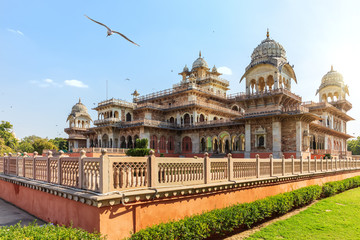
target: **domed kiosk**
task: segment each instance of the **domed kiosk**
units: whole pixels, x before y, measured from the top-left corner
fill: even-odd
[[[280,88],[291,90],[291,79],[297,83],[296,76],[292,65],[291,67],[286,57],[286,52],[283,46],[279,43],[269,37],[269,31],[267,31],[266,39],[263,40],[253,51],[250,64],[246,67],[244,75],[241,77],[240,82],[245,78],[246,80],[246,94],[254,94],[267,91],[271,91]]]
[[[92,120],[85,105],[83,104],[82,103],[80,98],[79,97],[79,102],[75,104],[72,108],[71,113],[68,115],[67,122],[69,122],[69,128],[66,128],[65,131],[69,136],[68,140],[69,142],[69,151],[72,151],[72,149],[77,148],[86,148],[86,138],[83,134],[90,128],[90,123]]]

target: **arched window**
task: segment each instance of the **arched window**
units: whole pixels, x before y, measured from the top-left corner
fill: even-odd
[[[168,139],[168,151],[173,151],[174,149],[174,137],[172,136],[171,135]]]
[[[156,151],[157,147],[157,137],[158,136],[155,135],[151,136],[150,143],[150,147],[151,149],[155,149]]]
[[[160,138],[159,147],[160,150],[165,151],[166,149],[166,140],[165,136],[161,136]]]
[[[126,143],[125,138],[123,135],[120,139],[121,144],[120,147],[122,148],[126,148]]]
[[[232,108],[233,111],[239,111],[239,110],[238,106],[234,105]]]
[[[191,153],[192,151],[192,142],[190,137],[187,136],[183,138],[182,143],[182,152],[185,153]]]
[[[190,124],[190,120],[191,122],[190,118],[191,119],[189,114],[186,113],[184,116],[184,124],[185,126],[189,126]]]
[[[170,117],[170,121],[169,119],[170,123],[174,123],[175,121],[174,117]]]
[[[218,118],[216,117],[214,117],[213,120],[218,120]]]
[[[202,138],[201,141],[201,152],[205,152],[206,150],[206,143],[204,138]]]
[[[134,145],[136,149],[138,147],[136,143],[137,139],[139,139],[139,136],[137,135],[135,135],[134,140]]]
[[[265,141],[264,136],[260,135],[262,136],[259,136],[258,143],[258,147],[264,147],[264,139]]]
[[[119,118],[119,114],[118,111],[115,111],[114,113],[114,117],[117,118]]]
[[[205,116],[202,114],[200,114],[199,122],[200,120],[200,122],[204,122],[205,120]]]
[[[127,147],[128,148],[133,148],[133,145],[132,136],[128,136]]]
[[[132,120],[132,118],[131,113],[127,113],[126,116],[126,121],[128,122]]]

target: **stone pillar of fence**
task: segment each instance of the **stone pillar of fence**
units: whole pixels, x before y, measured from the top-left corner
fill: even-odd
[[[58,183],[60,186],[62,182],[62,178],[61,159],[66,156],[64,156],[64,152],[61,150],[59,151],[60,155],[58,159],[57,171],[57,175]]]
[[[304,173],[303,172],[303,159],[301,154],[300,156],[300,174]]]
[[[19,152],[17,152],[16,163],[16,176],[19,176],[19,160],[21,157],[21,153]]]
[[[227,156],[228,158],[228,179],[229,181],[233,181],[234,177],[233,178],[234,174],[234,170],[233,165],[232,154],[230,153],[229,152]]]
[[[291,156],[292,170],[292,175],[296,174],[295,173],[295,166],[294,157],[292,154]]]
[[[260,155],[256,154],[256,178],[259,178],[260,176],[260,163],[259,156]]]
[[[317,158],[318,157],[314,156],[314,161],[315,167],[314,168],[316,173],[317,171]]]
[[[7,155],[5,152],[3,155],[4,159],[3,157],[3,173],[5,174],[7,172],[6,169],[6,161],[7,163],[6,159]]]
[[[286,156],[282,155],[282,176],[285,176],[285,157]]]
[[[38,157],[38,152],[36,151],[34,151],[33,162],[32,169],[33,167],[33,174],[32,178],[35,179],[36,179],[36,157]]]
[[[274,174],[273,173],[273,155],[271,154],[269,155],[270,161],[270,176],[271,178]]]
[[[11,173],[10,172],[10,157],[12,157],[12,153],[9,153],[7,159],[7,164],[6,168],[7,170],[7,174]]]
[[[331,163],[330,161],[331,165],[331,171],[333,171],[333,158],[335,157],[331,157]]]
[[[320,158],[321,167],[320,171],[323,172],[323,157]]]
[[[310,156],[307,157],[308,165],[308,173],[310,173],[311,167]]]
[[[83,187],[84,180],[83,182],[84,176],[84,163],[83,158],[87,157],[86,156],[86,152],[84,149],[80,151],[79,164],[79,184],[78,182],[79,186],[78,187],[82,189]]]
[[[150,150],[150,154],[148,157],[147,163],[148,169],[148,186],[151,187],[156,187],[158,184],[158,164],[156,160],[155,153],[153,150]]]
[[[204,155],[204,182],[205,184],[210,183],[211,179],[211,166],[209,156],[207,152],[205,152]]]
[[[107,150],[106,149],[102,149],[101,151],[100,162],[100,193],[105,193],[110,192],[110,186],[111,188],[110,182],[111,184],[111,179],[113,176],[112,165],[110,168],[110,160],[107,154]]]
[[[50,163],[50,159],[53,157],[52,152],[53,151],[49,151],[48,153],[47,160],[47,182],[50,182],[51,180],[51,174]],[[24,159],[23,161],[25,161]]]
[[[329,170],[328,161],[329,160],[328,157],[325,157],[326,163],[326,171],[328,171]]]
[[[339,169],[338,168],[337,163],[337,157],[334,157],[335,161],[335,170]]]

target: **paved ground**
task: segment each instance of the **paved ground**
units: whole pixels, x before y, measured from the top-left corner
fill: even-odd
[[[37,220],[37,224],[40,225],[46,224],[47,223],[35,217],[11,204],[7,202],[2,199],[0,199],[0,226],[5,226],[14,225],[20,221],[21,221],[21,225],[27,225],[32,222],[36,219]]]

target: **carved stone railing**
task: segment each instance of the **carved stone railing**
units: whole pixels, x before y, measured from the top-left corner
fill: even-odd
[[[230,153],[226,158],[209,158],[206,152],[204,158],[156,158],[153,151],[148,157],[110,157],[104,149],[100,158],[86,157],[83,150],[80,157],[69,157],[62,154],[58,157],[53,157],[50,151],[47,157],[39,156],[35,153],[34,157],[22,156],[11,156],[0,157],[0,174],[15,176],[41,181],[68,187],[82,189],[102,193],[117,191],[139,190],[168,187],[191,186],[236,181],[244,181],[260,179],[266,179],[274,177],[294,176],[306,174],[325,174],[329,172],[360,169],[360,160],[355,160],[351,158],[313,158],[299,159],[289,158],[273,159],[272,155],[267,159],[261,159],[257,156],[253,159],[233,159]]]

